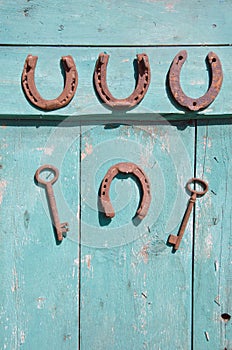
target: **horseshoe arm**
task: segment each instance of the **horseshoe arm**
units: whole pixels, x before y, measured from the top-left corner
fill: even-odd
[[[36,87],[34,78],[34,74],[38,58],[37,56],[28,55],[25,62],[22,74],[22,87],[25,94],[29,101],[34,105],[39,108],[47,111],[51,110],[55,110],[63,107],[67,105],[71,100],[75,94],[78,83],[78,76],[75,64],[73,58],[70,56],[62,56],[61,60],[65,74],[65,79],[64,88],[62,92],[56,99],[48,100],[43,99],[39,93]]]
[[[129,97],[122,99],[117,99],[113,97],[109,90],[106,79],[107,75],[107,67],[109,58],[108,54],[100,53],[95,67],[94,76],[94,82],[96,90],[99,96],[104,103],[108,106],[114,109],[129,109],[139,104],[145,95],[148,89],[150,82],[150,67],[148,57],[145,53],[137,54],[138,72],[138,77],[135,90],[133,92]]]
[[[223,75],[221,63],[219,58],[214,52],[210,52],[207,56],[207,60],[210,66],[211,70],[211,79],[208,90],[204,95],[199,98],[194,99],[187,96],[183,91],[181,87],[180,81],[180,77],[181,69],[187,57],[187,52],[184,50],[178,53],[175,57],[170,68],[168,79],[171,92],[175,100],[182,106],[187,108],[192,111],[197,111],[205,108],[212,103],[217,96],[220,90],[222,83],[223,79]]]
[[[127,163],[119,163],[111,167],[107,172],[101,184],[100,193],[100,200],[101,206],[106,216],[106,217],[113,218],[115,214],[113,207],[110,200],[109,194],[111,182],[118,173],[129,174],[133,174],[140,182],[142,190],[142,198],[139,207],[136,212],[137,216],[141,220],[145,217],[148,211],[151,202],[150,185],[147,177],[141,168],[136,165],[137,164],[126,162]]]

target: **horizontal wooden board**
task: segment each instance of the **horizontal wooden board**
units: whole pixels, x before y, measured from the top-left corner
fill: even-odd
[[[50,2],[27,0],[12,1],[2,0],[0,4],[1,21],[0,26],[0,40],[1,44],[66,45],[142,45],[219,44],[231,44],[231,19],[232,9],[230,0],[196,0],[192,1],[178,0],[141,0],[116,1],[102,0],[97,2],[92,0],[80,1],[73,0],[66,2],[59,0]]]
[[[209,73],[205,60],[209,51],[214,51],[219,57],[222,64],[224,77],[221,91],[213,103],[206,109],[198,113],[187,113],[173,101],[166,83],[167,76],[172,60],[181,48],[111,48],[107,47],[101,48],[74,48],[70,47],[60,48],[20,47],[1,47],[0,62],[0,88],[1,92],[0,107],[0,117],[12,119],[21,116],[22,118],[53,119],[61,120],[65,117],[73,117],[79,121],[90,123],[96,120],[100,121],[105,119],[110,122],[117,120],[122,122],[137,121],[150,121],[164,118],[173,119],[188,119],[212,117],[216,115],[227,115],[232,113],[231,101],[232,97],[231,82],[232,73],[231,58],[231,48],[212,47],[182,48],[187,50],[188,56],[181,73],[181,82],[184,92],[191,97],[200,97],[207,91],[209,82]],[[100,102],[93,86],[93,74],[98,54],[104,51],[110,55],[107,73],[107,83],[112,94],[117,98],[124,98],[130,95],[134,89],[135,81],[134,61],[137,53],[144,52],[148,55],[151,69],[151,82],[147,93],[141,103],[135,108],[128,112],[113,113]],[[44,99],[55,99],[61,92],[63,88],[63,76],[61,72],[60,61],[62,55],[71,55],[75,61],[79,77],[79,82],[75,96],[68,106],[51,112],[44,112],[31,105],[26,98],[21,88],[21,76],[25,60],[28,54],[37,55],[38,59],[35,75],[35,82],[38,90]]]

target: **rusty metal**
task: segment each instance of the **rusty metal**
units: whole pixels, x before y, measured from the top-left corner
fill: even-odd
[[[67,222],[61,223],[60,222],[54,194],[52,186],[57,180],[59,176],[59,171],[55,166],[46,164],[38,168],[35,174],[35,178],[38,184],[40,184],[44,186],[46,190],[48,202],[49,202],[50,211],[53,225],[56,231],[58,241],[62,241],[63,240],[63,236],[69,231],[68,224]],[[46,180],[40,177],[41,172],[48,170],[49,170],[53,173],[54,177],[50,180],[46,181]]]
[[[203,196],[208,190],[208,185],[204,180],[197,178],[193,178],[188,181],[186,186],[191,195],[186,211],[179,230],[178,236],[173,235],[171,234],[168,239],[168,243],[174,245],[174,250],[178,250],[179,247],[186,228],[190,215],[197,198]],[[192,189],[191,186],[196,184],[200,184],[204,190],[200,191],[195,190],[197,189]]]
[[[138,74],[137,82],[135,89],[132,94],[128,97],[123,99],[117,99],[113,97],[109,90],[106,80],[107,80],[107,68],[109,57],[110,56],[104,53],[100,53],[98,59],[96,63],[94,74],[94,84],[99,96],[103,102],[108,106],[113,109],[130,109],[136,106],[144,97],[148,89],[150,82],[150,67],[148,57],[145,53],[137,54]]]
[[[107,172],[101,184],[100,193],[100,203],[103,210],[107,218],[114,218],[115,214],[113,207],[111,203],[109,195],[110,187],[112,181],[118,173],[128,174],[132,174],[140,181],[142,192],[142,198],[139,207],[136,212],[136,216],[141,220],[145,217],[148,211],[150,204],[151,200],[150,187],[149,181],[147,177],[141,168],[136,165],[136,164],[128,162],[123,162],[112,166]]]
[[[71,100],[74,96],[78,83],[78,75],[74,61],[71,56],[63,56],[61,59],[65,75],[65,79],[64,88],[62,92],[56,99],[48,100],[43,99],[39,93],[36,87],[34,79],[34,74],[37,62],[38,57],[36,56],[28,55],[25,61],[21,79],[22,83],[22,87],[25,94],[27,98],[32,104],[41,109],[46,111],[55,110],[63,107],[67,105]]]
[[[192,111],[198,111],[205,108],[211,104],[217,96],[220,90],[222,84],[223,78],[223,73],[221,63],[219,58],[214,52],[210,52],[207,56],[207,60],[211,68],[211,74],[210,72],[211,79],[208,90],[204,95],[196,99],[186,96],[181,87],[180,81],[180,77],[181,69],[187,57],[187,52],[184,50],[178,53],[175,57],[170,68],[168,77],[169,85],[172,94],[177,103],[182,106]]]

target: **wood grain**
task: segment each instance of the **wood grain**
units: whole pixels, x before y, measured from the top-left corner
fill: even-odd
[[[208,122],[200,122],[198,127],[197,146],[197,176],[206,180],[209,184],[209,192],[196,205],[195,248],[194,299],[194,332],[193,336],[195,349],[230,349],[232,345],[231,320],[227,319],[225,315],[224,319],[220,316],[225,314],[232,315],[231,262],[232,262],[231,249],[231,172],[232,127],[230,119],[223,122],[218,120],[216,123]]]
[[[91,0],[81,1],[71,0],[67,3],[60,0],[51,3],[42,1],[28,1],[20,0],[16,2],[3,0],[0,5],[1,18],[0,31],[0,42],[4,44],[23,45],[27,44],[40,45],[111,45],[184,45],[231,44],[231,5],[229,1],[193,0],[195,1],[175,0],[145,0],[111,1],[105,0],[96,2]]]
[[[1,227],[1,238],[0,259],[1,281],[0,293],[1,297],[0,332],[0,349],[38,349],[38,344],[40,349],[76,349],[78,342],[78,286],[79,276],[78,233],[71,219],[71,210],[67,211],[64,203],[67,192],[67,178],[71,178],[74,168],[78,178],[79,160],[72,149],[64,158],[63,164],[70,161],[71,156],[73,167],[68,168],[60,166],[64,153],[64,146],[59,148],[52,124],[39,128],[34,125],[28,126],[14,126],[6,123],[1,125],[1,167],[0,171]],[[61,244],[57,246],[49,213],[44,189],[37,186],[34,181],[34,173],[43,162],[55,164],[61,171],[61,175],[54,187],[61,222],[67,220],[70,224],[70,234]],[[67,144],[71,141],[72,131],[65,138],[65,128],[63,127],[63,141]],[[75,216],[78,211],[78,195],[75,204],[76,211]],[[79,133],[79,127],[73,129],[77,137]],[[77,181],[73,182],[74,191],[78,185]],[[60,189],[61,183],[63,184],[62,193]]]
[[[136,121],[142,120],[151,121],[159,119],[160,115],[170,119],[178,120],[224,116],[232,113],[230,88],[232,72],[231,63],[231,48],[211,47],[209,51],[215,51],[220,58],[223,68],[224,78],[221,90],[215,101],[206,109],[198,113],[187,113],[174,102],[166,83],[167,74],[173,59],[181,48],[111,48],[107,47],[101,48],[73,48],[69,47],[61,48],[21,47],[2,47],[0,58],[0,87],[1,91],[0,110],[0,117],[12,119],[16,114],[22,118],[51,119],[61,120],[68,116],[72,116],[85,123],[93,123],[99,120],[103,121],[107,120]],[[113,113],[100,102],[94,90],[93,81],[93,73],[98,54],[105,50],[110,56],[107,72],[107,83],[112,94],[117,98],[125,98],[133,92],[136,81],[135,77],[134,62],[137,53],[145,52],[149,57],[151,69],[151,82],[147,93],[141,103],[128,113],[120,114]],[[35,75],[35,82],[39,92],[44,99],[55,99],[62,91],[64,83],[60,65],[60,57],[66,55],[71,55],[75,61],[79,76],[79,82],[75,96],[68,106],[52,112],[41,111],[30,104],[23,93],[21,85],[21,76],[25,60],[28,54],[37,55],[38,59]],[[181,82],[184,92],[191,97],[198,97],[204,95],[208,88],[209,76],[205,60],[210,48],[203,47],[187,48],[188,58],[181,73]]]
[[[168,349],[172,343],[175,349],[189,349],[191,340],[191,322],[192,234],[192,226],[190,222],[178,254],[172,254],[172,248],[166,244],[169,233],[177,233],[189,198],[184,189],[186,180],[193,175],[194,146],[194,128],[192,124],[167,125],[141,127],[122,125],[114,128],[99,126],[82,128],[81,187],[82,194],[81,249],[82,262],[81,267],[81,316],[80,320],[82,349]],[[131,161],[139,165],[149,177],[152,194],[152,201],[148,214],[140,224],[133,219],[139,200],[139,191],[133,179],[120,176],[112,181],[110,194],[112,203],[116,212],[115,217],[109,222],[100,211],[97,204],[97,196],[101,181],[110,166],[121,161]],[[182,159],[178,156],[182,153]]]

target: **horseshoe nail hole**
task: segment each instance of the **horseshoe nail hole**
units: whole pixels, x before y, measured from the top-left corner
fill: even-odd
[[[105,182],[108,182],[108,179],[106,177]]]
[[[212,58],[212,62],[216,62],[216,58],[214,58],[216,57]]]
[[[106,188],[106,185],[103,185],[103,188]]]
[[[105,191],[103,191],[102,193],[103,197],[105,195]]]
[[[197,104],[198,103],[194,101],[193,104],[193,106],[196,106]]]
[[[184,59],[182,58],[184,57],[180,55],[178,58],[180,60]]]
[[[232,316],[227,313],[223,313],[222,315],[221,313],[221,317],[224,322],[228,322],[231,318],[231,317]]]

